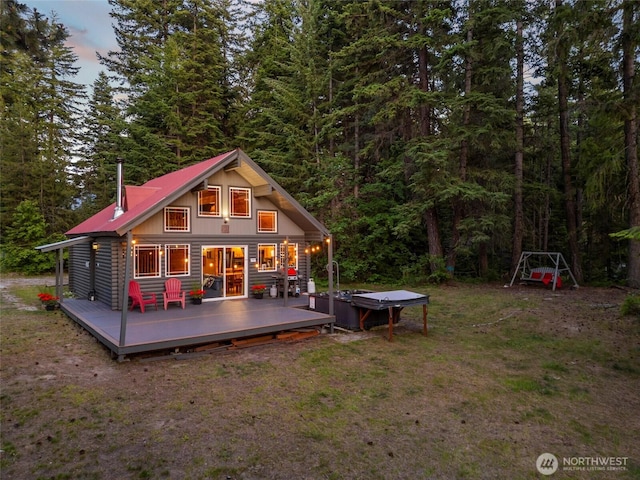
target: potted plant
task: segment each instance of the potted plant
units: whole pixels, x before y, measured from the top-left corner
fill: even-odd
[[[44,305],[45,309],[51,311],[55,309],[58,304],[59,297],[55,296],[48,292],[43,292],[38,294],[38,297],[43,305]]]
[[[263,296],[266,290],[266,286],[262,284],[257,284],[259,285],[253,285],[251,288],[252,293],[254,297],[255,298],[259,299],[263,298]]]
[[[189,294],[191,298],[192,304],[201,304],[205,291],[198,284],[194,284],[191,289],[189,293]]]

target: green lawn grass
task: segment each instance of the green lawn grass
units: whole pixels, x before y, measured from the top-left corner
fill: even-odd
[[[384,327],[375,328],[361,340],[347,341],[350,334],[323,335],[302,342],[264,346],[236,351],[224,351],[185,360],[114,362],[102,346],[60,312],[23,311],[3,302],[1,323],[2,389],[2,477],[19,479],[212,478],[404,479],[409,478],[541,478],[534,465],[540,453],[551,452],[558,457],[629,457],[626,472],[556,472],[555,478],[640,478],[639,419],[640,349],[638,321],[598,307],[569,291],[556,295],[543,290],[511,290],[493,286],[458,285],[410,289],[430,294],[428,337],[421,336],[422,308],[405,308],[392,343],[387,340]],[[37,287],[13,289],[12,293],[37,307]],[[386,286],[368,286],[381,291]]]

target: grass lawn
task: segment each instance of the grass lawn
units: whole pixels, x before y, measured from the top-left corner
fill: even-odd
[[[384,326],[364,333],[324,334],[304,341],[218,352],[184,360],[114,362],[99,343],[60,312],[29,311],[3,296],[1,318],[2,435],[1,478],[22,479],[389,479],[578,478],[628,479],[640,477],[640,319],[618,314],[626,292],[616,289],[584,288],[554,292],[536,287],[457,285],[403,288],[430,295],[428,338],[422,335],[421,307],[405,308],[392,343],[387,341]],[[544,478],[535,467],[539,454],[554,453],[561,465],[554,475]],[[37,308],[37,287],[11,286],[6,293]],[[614,457],[625,470],[588,469],[576,463]],[[374,291],[389,288],[369,285]]]

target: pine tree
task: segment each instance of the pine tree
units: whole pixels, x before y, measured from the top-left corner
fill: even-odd
[[[124,154],[124,141],[123,136],[126,126],[119,107],[115,101],[115,90],[104,72],[100,72],[94,83],[84,119],[84,133],[82,152],[82,159],[77,164],[78,174],[82,189],[82,215],[88,216],[104,208],[114,201],[117,186],[116,175],[116,160]]]
[[[622,43],[623,67],[623,89],[626,114],[625,119],[625,158],[628,171],[628,190],[629,222],[631,229],[638,229],[640,225],[640,169],[638,161],[638,101],[640,97],[638,83],[635,79],[635,59],[639,44],[638,38],[640,34],[638,27],[640,14],[637,3],[629,0],[624,0],[622,5],[623,13]],[[628,273],[627,277],[629,285],[636,288],[640,288],[640,238],[630,238],[629,242],[628,265]]]
[[[128,0],[109,0],[113,8],[112,15],[116,22],[116,37],[120,50],[100,59],[124,84],[123,89],[127,96],[127,115],[131,119],[128,127],[125,160],[129,179],[134,182],[141,182],[188,164],[214,155],[229,146],[235,128],[230,123],[239,93],[231,78],[235,72],[229,65],[234,46],[234,19],[230,2],[223,0],[212,2],[201,0],[168,0],[156,3],[146,3]]]
[[[11,213],[22,200],[35,199],[46,216],[48,231],[63,231],[73,225],[75,220],[72,212],[73,200],[76,194],[72,177],[72,161],[76,147],[77,133],[75,126],[80,112],[78,106],[83,97],[83,87],[71,80],[77,73],[76,57],[65,42],[69,34],[65,27],[57,22],[55,16],[48,20],[36,10],[31,11],[11,1],[2,7],[2,24],[6,18],[11,27],[11,34],[3,35],[3,67],[0,73],[3,116],[0,122],[2,133],[2,174],[3,214]],[[3,215],[3,227],[7,224]]]

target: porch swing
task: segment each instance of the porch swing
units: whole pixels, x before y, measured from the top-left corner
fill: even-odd
[[[578,288],[578,284],[562,254],[558,252],[536,252],[526,251],[521,253],[519,261],[509,286],[511,287],[519,274],[521,283],[540,283],[546,286],[551,285],[553,291],[557,288],[562,288],[562,275],[567,274],[573,282],[573,288]]]

